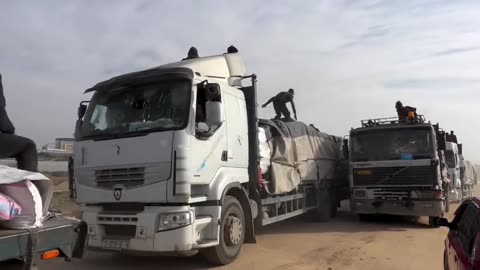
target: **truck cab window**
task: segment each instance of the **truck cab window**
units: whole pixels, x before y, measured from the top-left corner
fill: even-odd
[[[445,153],[445,157],[447,165],[450,168],[454,168],[456,165],[456,160],[454,152],[451,150],[446,150]]]
[[[113,136],[111,135],[120,136],[136,133],[141,133],[154,131],[175,130],[185,127],[188,119],[189,103],[190,97],[191,85],[189,81],[182,81],[173,80],[148,84],[128,86],[119,90],[105,91],[96,93],[92,99],[89,108],[84,118],[84,124],[81,131],[81,137]]]

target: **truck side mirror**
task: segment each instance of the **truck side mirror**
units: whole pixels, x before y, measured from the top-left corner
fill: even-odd
[[[349,159],[349,154],[348,141],[349,140],[345,139],[344,138],[342,147],[343,153],[343,155],[345,159]]]
[[[449,223],[448,219],[444,218],[439,218],[435,220],[435,225],[445,227],[450,227],[450,223]]]
[[[222,103],[217,101],[210,101],[206,102],[206,121],[209,126],[219,126],[223,123],[224,119],[223,118]]]
[[[83,102],[79,105],[78,112],[78,119],[82,119],[85,116],[87,108],[87,105]]]
[[[458,153],[461,155],[463,155],[463,145],[461,144],[457,144],[458,148]]]

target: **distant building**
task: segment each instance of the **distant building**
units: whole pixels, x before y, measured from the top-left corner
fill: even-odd
[[[56,138],[55,143],[55,148],[59,150],[63,150],[69,153],[73,153],[73,149],[74,139],[72,138]]]
[[[74,139],[72,138],[56,138],[54,143],[48,144],[43,146],[41,151],[39,153],[41,157],[45,158],[64,159],[69,157],[72,156],[74,149],[73,151]]]

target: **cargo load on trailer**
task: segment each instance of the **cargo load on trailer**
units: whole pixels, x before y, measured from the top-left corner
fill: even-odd
[[[336,168],[341,158],[341,152],[342,138],[326,134],[318,131],[302,122],[297,121],[293,122],[284,122],[280,120],[259,120],[260,135],[259,137],[260,145],[261,163],[262,173],[267,181],[265,185],[265,191],[269,194],[278,194],[290,192],[298,186],[303,180],[332,179],[335,177]]]

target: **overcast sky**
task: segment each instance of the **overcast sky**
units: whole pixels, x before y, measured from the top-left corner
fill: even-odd
[[[323,131],[337,135],[346,135],[350,128],[358,126],[361,118],[395,116],[394,102],[399,99],[408,105],[414,106],[432,122],[439,122],[445,130],[454,130],[464,145],[466,158],[480,163],[479,141],[480,91],[480,4],[479,0],[463,1],[421,1],[417,0],[381,1],[318,1],[85,1],[11,1],[0,1],[0,71],[3,76],[8,111],[17,128],[17,133],[33,138],[39,146],[53,141],[55,137],[72,136],[78,103],[83,99],[82,91],[97,82],[122,73],[151,67],[178,60],[185,56],[189,47],[195,44],[201,56],[222,53],[233,43],[243,56],[248,73],[256,73],[259,78],[259,98],[261,103],[278,92],[294,87],[299,120],[314,124]],[[273,114],[273,108],[261,112],[263,116]]]

